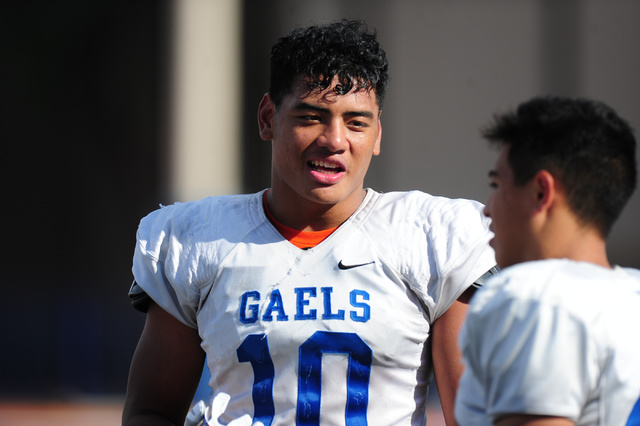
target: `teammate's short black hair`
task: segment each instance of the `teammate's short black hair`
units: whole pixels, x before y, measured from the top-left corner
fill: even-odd
[[[601,102],[586,99],[550,96],[535,98],[518,106],[515,111],[495,116],[492,124],[481,133],[491,144],[499,146],[508,145],[509,149],[507,160],[514,173],[515,184],[521,186],[531,180],[539,170],[547,170],[560,182],[566,191],[569,206],[582,223],[594,225],[605,238],[635,189],[637,176],[636,163],[636,143],[633,128],[609,106]]]
[[[355,84],[358,89],[370,90],[374,89],[378,106],[382,108],[388,80],[388,63],[385,52],[377,41],[375,32],[369,32],[365,22],[358,20],[344,20],[330,24],[297,29],[287,36],[280,38],[272,48],[269,93],[275,105],[279,107],[284,96],[293,92],[293,84],[300,75],[308,79],[309,93],[316,91],[321,92],[330,86],[334,77],[338,76],[339,82],[335,89],[336,94],[347,94]]]

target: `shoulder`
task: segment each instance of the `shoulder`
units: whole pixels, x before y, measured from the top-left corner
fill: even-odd
[[[478,306],[486,304],[497,298],[504,300],[509,299],[538,299],[545,290],[551,287],[553,282],[559,280],[561,275],[571,274],[572,265],[565,260],[558,259],[542,260],[525,262],[507,267],[489,278],[474,298],[474,303]]]
[[[166,220],[187,225],[200,219],[204,216],[208,216],[224,211],[241,209],[250,203],[255,202],[255,198],[260,194],[227,195],[223,196],[213,196],[204,198],[196,201],[182,202],[178,202],[168,205],[161,205],[160,208],[153,211],[143,218],[143,221],[153,221]]]
[[[538,297],[541,293],[553,295],[566,294],[604,293],[613,290],[616,284],[621,282],[640,283],[640,271],[630,268],[607,268],[587,262],[579,262],[567,259],[547,259],[545,260],[526,262],[506,268],[496,278],[497,282],[502,281],[512,293],[516,293],[524,295],[534,291]]]
[[[413,291],[433,307],[432,318],[437,318],[478,278],[495,265],[494,254],[488,243],[491,236],[488,219],[482,214],[482,205],[476,201],[433,196],[419,191],[374,194],[363,209],[356,213],[355,221],[382,258],[408,282]]]
[[[562,306],[558,299],[553,300],[556,294],[553,283],[557,278],[557,272],[564,268],[564,261],[544,260],[521,263],[505,268],[498,274],[491,276],[475,293],[471,299],[464,327],[460,334],[461,345],[467,350],[471,344],[477,347],[489,348],[498,345],[504,345],[504,351],[511,353],[507,346],[512,345],[514,352],[517,345],[513,343],[540,326],[556,323],[552,318],[559,314],[566,318],[567,310],[563,307],[558,310],[553,306]]]
[[[619,274],[627,276],[630,280],[633,280],[640,283],[640,270],[633,268],[617,266],[613,269],[619,273]]]
[[[174,236],[185,235],[195,235],[208,229],[236,229],[239,224],[251,222],[246,220],[248,216],[255,216],[261,201],[260,194],[235,195],[208,197],[201,200],[162,206],[149,214],[141,220],[138,231],[139,235],[150,234],[170,234]]]
[[[411,213],[427,217],[432,216],[434,217],[443,214],[450,219],[454,217],[459,212],[474,214],[482,213],[483,205],[475,200],[463,199],[454,199],[441,196],[436,196],[417,190],[411,191],[401,191],[385,193],[376,193],[376,207],[381,210],[385,210],[402,209]]]
[[[621,294],[640,291],[640,271],[624,268],[609,269],[585,262],[577,262],[566,259],[548,259],[522,263],[505,268],[498,274],[489,278],[485,284],[472,299],[469,315],[500,315],[500,309],[512,310],[514,306],[543,306],[557,313],[561,311],[568,315],[585,317],[600,311],[605,305],[621,303]]]
[[[548,278],[553,275],[558,266],[555,262],[545,261],[535,261],[522,263],[503,269],[497,274],[488,278],[482,287],[477,290],[471,300],[468,315],[476,319],[487,317],[499,317],[505,314],[504,310],[511,311],[514,304],[525,304],[531,301],[537,304],[540,300],[540,294],[544,292],[544,288],[548,282]]]
[[[261,194],[248,195],[211,197],[196,201],[169,205],[154,211],[141,220],[137,234],[137,241],[133,258],[133,271],[135,279],[141,289],[166,310],[189,326],[195,326],[195,312],[193,307],[198,305],[200,289],[211,283],[217,271],[217,266],[239,241],[266,222],[261,204]],[[138,296],[135,287],[132,296]]]
[[[167,255],[184,257],[189,253],[198,253],[202,250],[217,252],[220,247],[225,241],[229,242],[240,241],[262,224],[267,222],[261,203],[260,193],[248,195],[209,197],[198,201],[179,203],[162,207],[149,214],[141,220],[137,232],[137,250],[143,255],[152,259],[162,259]]]
[[[410,241],[416,238],[429,238],[449,240],[462,238],[468,241],[489,233],[489,219],[482,214],[483,205],[476,201],[463,199],[451,199],[444,197],[435,196],[419,191],[406,191],[408,192],[371,193],[361,208],[354,214],[353,219],[355,223],[365,227],[375,233],[387,234],[392,238],[396,235],[404,241]]]
[[[375,193],[371,200],[371,208],[363,210],[369,220],[385,223],[388,229],[408,227],[418,228],[423,232],[440,232],[447,236],[454,234],[464,234],[466,229],[476,233],[488,233],[489,219],[484,216],[482,212],[484,206],[477,201],[465,199],[453,199],[439,196],[435,196],[419,191],[407,191],[403,192]]]

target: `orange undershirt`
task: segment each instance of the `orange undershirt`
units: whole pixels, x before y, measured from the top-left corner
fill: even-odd
[[[267,206],[266,199],[267,190],[264,195],[263,200],[264,209],[267,216],[270,221],[280,234],[294,245],[299,248],[303,249],[313,247],[317,245],[325,239],[338,228],[336,227],[320,231],[303,231],[294,229],[286,226],[278,222],[271,214]]]

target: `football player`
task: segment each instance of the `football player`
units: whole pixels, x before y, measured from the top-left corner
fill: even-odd
[[[222,423],[248,414],[264,425],[374,424],[387,425],[425,425],[427,390],[433,371],[446,417],[453,421],[453,401],[462,365],[456,339],[472,284],[496,265],[493,251],[488,244],[491,234],[479,202],[432,196],[418,191],[381,194],[362,185],[372,157],[381,153],[381,115],[388,75],[386,54],[362,21],[345,21],[295,30],[278,41],[272,49],[270,87],[258,106],[258,125],[261,138],[272,143],[271,187],[255,194],[211,197],[199,201],[167,206],[149,214],[140,222],[133,264],[135,280],[131,293],[137,305],[149,314],[132,362],[124,412],[124,424],[183,423],[206,358],[212,390],[230,395]]]
[[[630,126],[605,104],[591,100],[556,97],[541,97],[522,104],[514,112],[498,115],[483,135],[501,150],[489,178],[493,189],[484,211],[491,220],[495,236],[491,241],[501,273],[489,279],[473,298],[460,339],[466,365],[456,402],[456,418],[461,425],[640,425],[640,339],[629,333],[640,320],[640,271],[613,265],[609,262],[606,249],[606,236],[636,187],[636,142]]]

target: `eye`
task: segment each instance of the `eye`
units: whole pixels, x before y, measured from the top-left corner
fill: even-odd
[[[298,116],[298,119],[304,122],[314,123],[320,121],[320,116],[316,114],[305,114]]]
[[[489,187],[494,190],[498,188],[498,182],[497,177],[498,179],[498,174],[495,170],[491,170],[488,174],[489,183]]]
[[[350,127],[356,130],[361,130],[365,129],[369,127],[369,123],[365,121],[357,120],[352,120],[348,122],[349,127]]]

